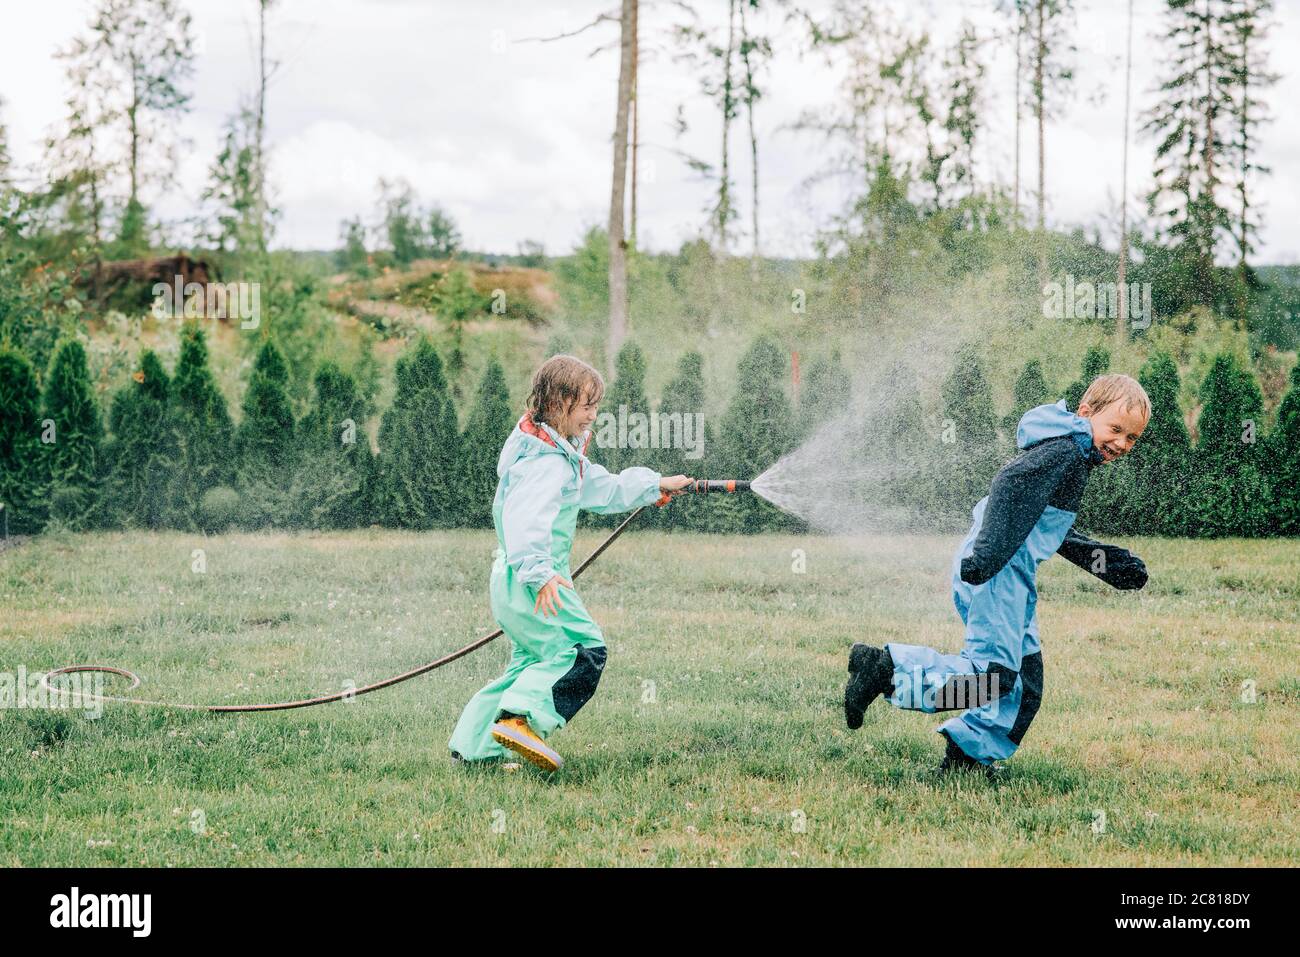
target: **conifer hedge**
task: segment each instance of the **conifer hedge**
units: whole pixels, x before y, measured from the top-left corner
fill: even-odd
[[[317,367],[306,412],[295,419],[287,360],[270,337],[259,348],[235,428],[209,366],[204,331],[194,322],[184,327],[175,374],[170,378],[155,352],[144,350],[129,382],[112,393],[105,430],[81,343],[69,338],[55,347],[42,392],[29,359],[13,348],[0,348],[0,494],[11,534],[37,533],[53,519],[70,528],[349,528],[379,523],[409,529],[491,526],[497,456],[519,415],[501,364],[492,359],[483,370],[462,433],[440,354],[422,336],[397,359],[394,397],[379,422],[377,454],[366,426],[370,408],[352,376],[328,360]],[[635,343],[624,346],[597,425],[608,440],[589,452],[614,472],[635,464],[699,478],[754,478],[823,427],[841,430],[833,463],[865,508],[904,517],[917,529],[959,530],[1007,457],[1020,414],[1055,397],[1037,360],[1026,363],[1015,380],[1011,409],[999,417],[982,363],[973,348],[961,349],[934,405],[927,408],[912,370],[897,364],[868,398],[868,416],[850,412],[852,381],[837,353],[813,356],[798,406],[791,403],[790,358],[774,341],[759,337],[740,358],[733,392],[721,417],[698,419],[706,411],[705,358],[696,351],[682,355],[655,408],[646,395],[647,356]],[[1259,384],[1232,352],[1217,355],[1199,387],[1200,412],[1193,433],[1179,403],[1179,374],[1171,355],[1156,351],[1138,374],[1153,403],[1152,421],[1131,456],[1093,471],[1078,522],[1098,534],[1194,536],[1300,535],[1300,364],[1290,371],[1289,389],[1269,424]],[[804,530],[800,522],[755,496],[719,496],[649,513],[642,524],[663,529],[743,533]],[[1110,365],[1105,349],[1093,348],[1066,397],[1074,409],[1088,382]],[[651,415],[658,416],[657,444],[640,430]]]

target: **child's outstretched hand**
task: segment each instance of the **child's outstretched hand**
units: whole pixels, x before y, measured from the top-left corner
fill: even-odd
[[[678,494],[695,480],[683,475],[669,477],[662,477],[659,485],[661,496],[654,504],[658,507],[662,508],[671,502],[673,495]]]
[[[535,614],[540,611],[543,617],[558,613],[564,606],[559,596],[559,589],[561,585],[572,588],[572,582],[557,573],[539,589],[534,610]]]

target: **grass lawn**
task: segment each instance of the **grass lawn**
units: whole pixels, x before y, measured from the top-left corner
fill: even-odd
[[[1142,593],[1116,593],[1061,559],[1042,567],[1039,610],[1046,672],[1043,709],[999,784],[968,775],[937,779],[939,717],[873,705],[861,732],[846,731],[840,704],[849,642],[902,640],[958,650],[962,636],[945,577],[955,538],[678,537],[651,533],[624,536],[579,583],[612,649],[595,699],[552,741],[569,763],[555,778],[493,766],[456,768],[445,743],[465,699],[505,665],[505,639],[434,673],[346,704],[262,715],[214,715],[108,705],[97,719],[75,709],[0,708],[0,866],[73,865],[1178,865],[1293,864],[1300,854],[1300,679],[1300,552],[1295,541],[1125,541],[1147,561],[1153,580]],[[131,533],[44,536],[0,553],[0,672],[38,671],[78,662],[113,663],[140,673],[144,698],[216,703],[281,700],[363,684],[428,661],[492,628],[485,587],[493,543],[490,532],[411,533],[373,530],[350,533],[201,536]],[[582,556],[600,539],[584,532],[574,552]],[[119,694],[126,682],[107,678],[105,691]]]

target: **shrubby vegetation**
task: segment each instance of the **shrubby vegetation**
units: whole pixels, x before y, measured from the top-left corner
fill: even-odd
[[[288,396],[286,363],[269,338],[257,353],[237,428],[211,376],[204,329],[193,322],[185,328],[177,367],[170,380],[157,355],[146,350],[130,382],[113,393],[105,430],[80,343],[68,339],[57,348],[41,396],[28,360],[11,349],[0,354],[6,417],[0,451],[11,531],[36,532],[52,520],[67,528],[137,527],[212,530],[228,527],[342,528],[373,524],[419,529],[490,525],[497,453],[517,417],[500,363],[487,364],[462,431],[439,352],[426,337],[415,341],[397,361],[395,393],[372,445],[363,401],[352,377],[328,360],[317,369],[309,411],[295,419]],[[681,442],[656,449],[592,446],[590,455],[613,470],[637,464],[704,477],[753,478],[819,429],[829,429],[846,448],[845,458],[910,463],[883,488],[861,489],[864,500],[908,508],[926,529],[958,529],[1000,465],[1014,453],[1014,423],[1027,407],[1058,396],[1043,380],[1042,360],[1029,359],[1016,377],[1011,406],[1001,414],[977,351],[963,348],[932,399],[923,399],[915,371],[899,363],[879,385],[891,398],[876,408],[884,418],[866,432],[856,428],[852,406],[833,401],[850,389],[850,378],[834,351],[815,360],[797,406],[790,400],[789,361],[772,339],[760,336],[741,357],[724,412],[704,419],[703,457],[690,459]],[[1097,532],[1205,536],[1290,534],[1300,527],[1297,494],[1300,372],[1295,371],[1275,417],[1265,414],[1260,386],[1231,350],[1217,354],[1199,388],[1199,412],[1188,430],[1177,368],[1170,354],[1156,350],[1139,372],[1155,406],[1149,429],[1131,457],[1094,471],[1079,522]],[[636,344],[625,345],[602,411],[693,414],[706,407],[704,358],[697,352],[681,356],[657,406],[652,406],[644,386],[649,360]],[[755,496],[717,498],[708,509],[668,509],[647,520],[661,528],[726,532],[797,530],[804,526]],[[1092,349],[1084,359],[1080,380],[1106,368],[1104,352]]]

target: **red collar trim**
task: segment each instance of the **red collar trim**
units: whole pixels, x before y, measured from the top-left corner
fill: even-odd
[[[558,448],[557,444],[547,432],[534,422],[530,412],[526,412],[519,421],[518,426],[524,433],[539,439],[554,448]]]
[[[548,432],[532,420],[531,412],[526,412],[518,422],[519,429],[525,433],[539,439],[549,446],[558,449],[558,445]],[[593,435],[588,429],[580,455],[585,459]],[[583,471],[583,465],[580,461],[580,478]]]

